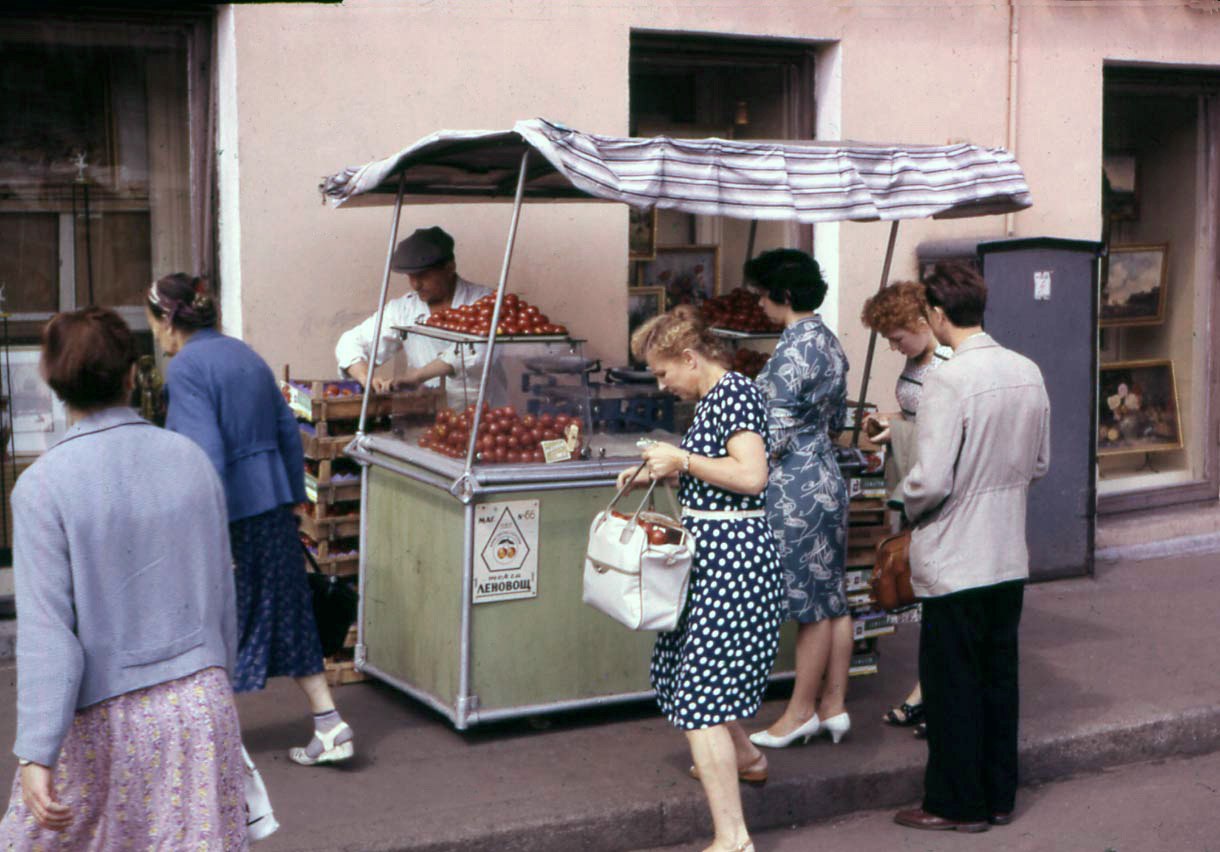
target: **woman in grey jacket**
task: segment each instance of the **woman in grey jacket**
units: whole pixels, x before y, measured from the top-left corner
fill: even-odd
[[[172,848],[243,849],[247,846],[243,764],[238,720],[228,679],[236,654],[236,623],[224,491],[205,454],[190,440],[150,425],[122,404],[131,391],[136,354],[130,330],[113,311],[93,308],[52,318],[43,333],[43,375],[76,421],[64,437],[22,475],[12,494],[17,612],[17,755],[20,767],[0,830],[0,848],[135,849],[163,843]]]

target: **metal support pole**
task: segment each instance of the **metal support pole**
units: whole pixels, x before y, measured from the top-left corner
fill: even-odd
[[[458,692],[455,709],[455,725],[460,730],[467,729],[468,721],[477,708],[477,701],[472,697],[470,689],[472,654],[472,594],[473,576],[475,503],[469,501],[463,505],[464,512],[462,557],[460,631],[459,646],[460,662]]]
[[[358,586],[357,638],[354,659],[355,665],[358,671],[366,660],[365,630],[364,626],[366,569],[368,547],[367,508],[369,504],[368,498],[370,466],[366,463],[361,465],[361,477],[360,494],[361,518],[359,528],[358,551]]]
[[[876,345],[877,333],[876,329],[871,329],[859,398],[857,403],[852,434],[852,446],[858,446],[872,365]],[[886,287],[890,272],[899,224],[898,219],[892,222],[878,293]]]
[[[367,363],[368,367],[357,432],[357,439],[365,434],[367,411],[372,392],[376,360],[387,297],[392,258],[396,243],[405,185],[405,168],[400,176],[393,213],[386,259],[373,338],[371,344]],[[363,566],[363,553],[360,561]]]
[[[499,279],[493,313],[488,334],[487,347],[475,410],[471,425],[470,438],[462,480],[468,481],[470,477],[477,445],[478,433],[490,373],[492,369],[494,352],[500,315],[506,289],[506,285],[522,203],[529,159],[528,148],[522,156],[517,186],[515,192],[513,208],[502,267]]]

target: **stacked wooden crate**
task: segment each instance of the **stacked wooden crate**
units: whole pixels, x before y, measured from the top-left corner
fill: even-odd
[[[895,523],[893,512],[887,507],[884,481],[885,447],[872,444],[861,434],[859,445],[868,464],[868,468],[848,476],[850,501],[846,574],[846,588],[852,620],[854,646],[850,673],[857,676],[877,673],[879,664],[878,638],[895,633],[897,618],[877,608],[871,593],[870,584],[877,545],[894,531]],[[849,444],[849,431],[839,436],[844,445]]]
[[[360,502],[360,467],[343,453],[355,435],[363,402],[362,387],[355,381],[292,380],[286,367],[281,389],[300,426],[305,460],[305,481],[307,501],[298,507],[302,540],[323,573],[355,578],[359,565]],[[396,418],[427,418],[434,415],[443,393],[432,389],[388,394],[375,394],[369,401],[366,432],[388,431]],[[354,668],[353,656],[356,634],[353,627],[342,651],[326,660],[327,677],[332,686],[364,679]]]
[[[854,645],[850,673],[855,676],[877,673],[879,661],[878,637],[895,632],[894,624],[891,616],[877,609],[871,593],[869,582],[874,564],[876,544],[891,533],[889,514],[883,499],[856,494],[850,500],[846,578],[847,595],[852,617]]]

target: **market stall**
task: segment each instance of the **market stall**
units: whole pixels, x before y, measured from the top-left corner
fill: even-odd
[[[639,437],[677,440],[682,425],[671,401],[646,388],[613,390],[588,381],[595,364],[583,357],[579,332],[520,307],[528,293],[509,293],[509,271],[519,215],[525,201],[600,200],[755,220],[868,221],[1006,213],[1030,206],[1029,190],[1013,157],[1001,150],[962,144],[940,147],[621,138],[583,134],[537,118],[500,132],[440,132],[387,158],[327,177],[320,189],[334,205],[394,204],[375,338],[379,337],[402,204],[511,201],[513,206],[495,300],[471,312],[399,331],[438,337],[483,367],[477,396],[463,410],[443,410],[434,421],[388,434],[366,434],[363,421],[347,453],[362,464],[359,562],[361,602],[356,667],[432,705],[461,729],[487,721],[646,697],[651,633],[632,633],[581,604],[581,570],[589,520],[611,499],[614,476],[636,456]],[[785,642],[777,672],[791,667],[791,642]],[[882,279],[884,285],[894,244],[892,229]]]

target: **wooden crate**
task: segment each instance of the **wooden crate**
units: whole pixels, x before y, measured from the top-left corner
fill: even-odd
[[[320,425],[319,434],[326,435],[326,424],[337,421],[357,421],[360,417],[364,396],[360,383],[349,380],[290,380],[285,366],[285,379],[280,382],[281,391],[297,419]],[[375,393],[370,397],[366,417],[371,418],[417,415],[435,415],[438,407],[444,404],[445,396],[442,388],[419,388],[388,393]]]
[[[339,548],[336,543],[325,539],[319,541],[311,539],[305,543],[313,552],[315,560],[320,571],[325,574],[347,577],[357,574],[359,570],[359,554],[355,548]]]
[[[355,669],[354,661],[350,659],[342,659],[337,656],[325,659],[325,672],[328,685],[333,687],[362,682],[368,679],[367,675]]]
[[[300,435],[305,458],[313,460],[324,460],[337,458],[343,455],[344,448],[351,442],[354,435],[331,436],[322,436],[309,432],[302,428]]]
[[[309,500],[298,507],[298,513],[303,516],[307,515],[319,522],[352,517],[359,518],[359,491],[358,486],[355,495],[347,500],[331,501],[325,499],[321,500]],[[306,486],[307,498],[311,490],[307,481]],[[324,492],[323,497],[327,496]]]
[[[317,518],[310,512],[298,507],[296,512],[301,521],[301,531],[314,541],[319,542],[327,540],[359,536],[360,515],[357,513],[334,517]]]

